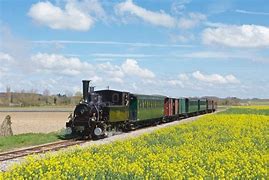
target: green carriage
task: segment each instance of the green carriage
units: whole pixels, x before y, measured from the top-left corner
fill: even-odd
[[[207,100],[205,99],[199,99],[199,112],[204,113],[206,113],[207,107]]]
[[[199,100],[195,98],[188,98],[187,101],[187,109],[186,107],[188,114],[193,115],[197,114],[199,110]]]
[[[186,101],[187,102],[186,100],[188,99],[184,98],[180,98],[179,101],[179,114],[183,116],[186,116],[187,112],[187,108],[186,110],[187,107]]]
[[[163,96],[143,95],[135,94],[131,94],[130,97],[129,116],[129,120],[134,122],[138,122],[152,120],[158,120],[163,118],[164,110],[164,101],[165,97]]]

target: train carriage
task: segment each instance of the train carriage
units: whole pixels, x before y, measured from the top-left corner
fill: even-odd
[[[213,112],[214,105],[214,101],[209,99],[207,99],[207,112],[209,113]]]
[[[197,115],[199,110],[199,100],[196,98],[188,98],[187,101],[187,111],[188,115],[193,116],[193,115]]]
[[[179,101],[179,116],[182,117],[187,117],[187,111],[188,113],[187,109],[188,105],[187,104],[187,98],[180,98]]]
[[[164,111],[163,107],[165,96],[153,96],[147,95],[131,94],[130,97],[130,101],[129,116],[130,124],[133,125],[146,124],[150,121],[154,121],[159,122],[163,119]]]
[[[175,120],[179,118],[179,110],[180,106],[179,103],[179,99],[174,98],[166,97],[164,101],[164,121],[170,121]]]
[[[202,114],[206,113],[207,107],[207,100],[205,99],[200,99],[198,100],[199,104],[199,108],[198,109],[200,110],[198,110],[200,114]]]

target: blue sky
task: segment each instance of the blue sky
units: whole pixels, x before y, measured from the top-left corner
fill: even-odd
[[[98,90],[109,86],[114,89],[130,91],[135,93],[160,94],[174,96],[203,96],[207,95],[223,97],[234,96],[242,98],[269,98],[268,92],[269,86],[269,2],[265,0],[159,0],[125,0],[121,1],[73,0],[38,1],[30,0],[0,0],[0,63],[0,91],[4,91],[8,85],[14,91],[29,90],[35,90],[41,94],[46,88],[52,93],[73,93],[81,90],[81,79],[91,79]]]

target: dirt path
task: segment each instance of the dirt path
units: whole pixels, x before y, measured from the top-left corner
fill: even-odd
[[[14,134],[31,133],[47,133],[60,130],[65,127],[65,124],[68,119],[70,112],[0,112],[0,118],[1,124],[7,114],[11,116],[12,126],[11,124],[12,128]]]

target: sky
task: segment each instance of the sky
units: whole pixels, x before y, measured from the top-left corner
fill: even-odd
[[[224,97],[255,98],[269,98],[269,0],[122,0],[31,0],[0,0],[0,92],[10,87],[12,91],[35,91],[42,94],[46,89],[52,94],[71,94],[81,90],[81,79],[87,79],[92,80],[91,85],[99,89],[109,88],[143,94],[158,94],[176,97],[213,96]]]

